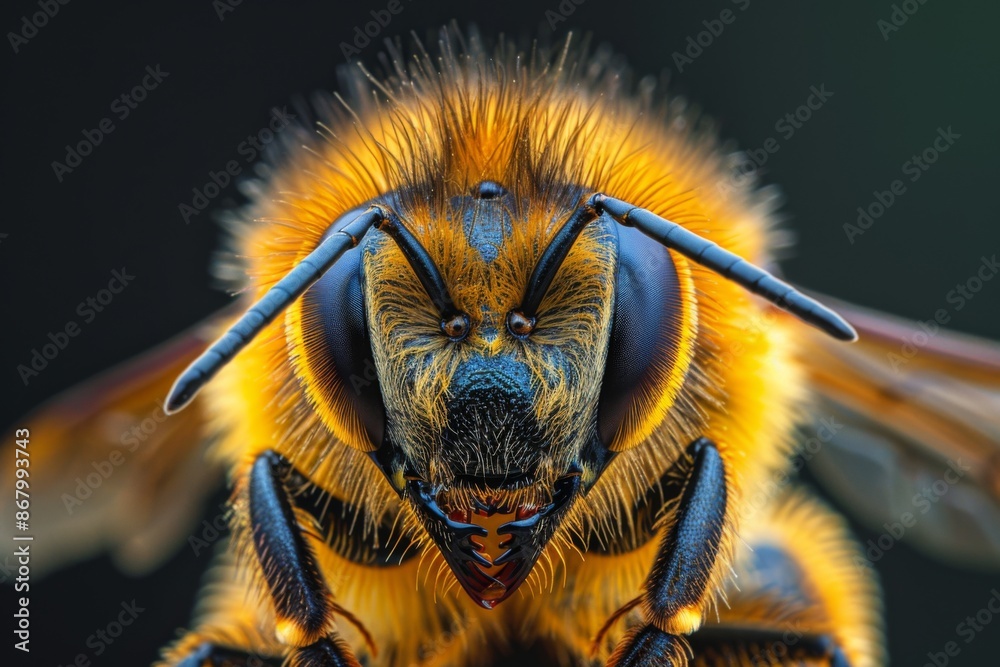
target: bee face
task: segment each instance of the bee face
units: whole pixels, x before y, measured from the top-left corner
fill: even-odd
[[[391,241],[376,236],[363,252],[363,281],[375,363],[385,399],[389,439],[402,450],[413,473],[441,487],[484,486],[510,490],[553,479],[591,437],[611,322],[610,300],[614,286],[615,249],[607,226],[596,226],[566,266],[560,281],[576,288],[544,304],[530,333],[517,328],[516,313],[542,244],[528,239],[544,239],[572,209],[535,206],[508,193],[493,197],[459,195],[448,198],[444,211],[408,207],[404,217],[417,229],[448,286],[456,310],[468,316],[469,326],[458,339],[442,329],[442,316]]]
[[[306,293],[303,307],[307,361],[328,415],[349,415],[362,426],[374,460],[400,494],[406,496],[468,593],[488,608],[509,597],[526,576],[578,493],[591,488],[613,455],[613,449],[641,422],[634,417],[649,410],[642,402],[664,375],[678,372],[684,308],[677,272],[669,253],[634,230],[618,228],[609,218],[589,224],[566,256],[533,317],[519,311],[527,285],[549,239],[580,203],[582,188],[567,186],[557,198],[513,192],[494,180],[442,197],[392,193],[381,199],[404,219],[439,269],[453,304],[434,303],[402,252],[387,235],[370,235],[350,260],[339,263]],[[364,208],[346,213],[327,233],[335,232]]]
[[[202,328],[134,367],[141,377],[117,374],[50,411],[41,420],[71,426],[34,439],[107,450],[107,413],[135,416],[185,363],[163,407],[174,414],[226,366],[212,392],[146,445],[167,459],[114,478],[119,498],[150,489],[150,508],[181,486],[193,489],[205,461],[198,437],[203,425],[224,435],[207,461],[226,461],[233,489],[232,544],[196,627],[166,655],[164,664],[237,660],[250,654],[295,664],[479,663],[500,637],[539,647],[561,663],[593,662],[615,646],[608,665],[703,662],[720,653],[748,656],[794,624],[798,640],[786,658],[857,664],[879,663],[877,597],[835,522],[798,497],[773,498],[771,481],[788,470],[794,423],[806,404],[806,372],[816,375],[834,417],[885,440],[892,453],[921,425],[931,434],[953,433],[942,443],[912,442],[931,451],[977,452],[978,468],[988,469],[988,448],[968,448],[970,428],[987,432],[992,423],[939,413],[877,371],[900,326],[883,330],[856,356],[803,339],[740,286],[841,340],[853,338],[853,328],[837,315],[753,263],[770,261],[769,211],[764,197],[730,181],[733,162],[678,103],[655,110],[644,82],[633,101],[607,56],[574,62],[570,48],[538,60],[510,52],[497,62],[474,44],[467,55],[445,38],[441,56],[397,57],[383,84],[358,76],[357,108],[317,109],[320,133],[292,130],[283,156],[244,189],[254,201],[234,219],[247,311],[221,314],[211,329],[228,322],[227,331],[202,353]],[[972,355],[965,343],[921,350],[917,375],[964,360],[961,377],[980,379],[996,354]],[[499,616],[470,613],[465,596],[438,604],[458,584],[482,607],[496,607],[536,573],[537,596]],[[159,521],[140,552],[156,551],[181,524]],[[130,557],[134,535],[108,536],[117,557]],[[48,495],[65,515],[58,491],[80,466],[62,472]],[[563,546],[586,557],[562,560]]]

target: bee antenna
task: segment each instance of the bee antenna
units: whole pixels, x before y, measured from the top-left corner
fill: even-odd
[[[184,371],[175,382],[165,402],[165,412],[171,414],[183,409],[206,383],[212,378],[270,323],[313,284],[347,251],[355,247],[373,226],[389,235],[398,245],[434,303],[441,310],[443,321],[458,314],[440,273],[428,254],[394,211],[383,205],[375,204],[338,231],[332,233],[240,317],[230,328],[193,362]]]
[[[330,235],[314,250],[281,279],[212,345],[184,370],[175,382],[165,402],[165,412],[172,414],[184,408],[204,385],[260,332],[314,283],[348,250],[356,246],[372,226],[385,219],[387,214],[381,206],[373,205],[338,232]]]
[[[584,227],[605,212],[620,225],[634,227],[666,247],[675,250],[689,259],[722,275],[835,338],[846,341],[856,341],[857,334],[851,325],[835,312],[764,270],[733,253],[677,224],[669,221],[649,211],[597,192],[583,202],[560,229],[544,252],[533,272],[518,311],[533,321],[540,303],[572,245]]]
[[[443,320],[459,314],[456,308],[440,272],[426,250],[413,235],[400,218],[392,210],[387,210],[385,218],[376,225],[379,230],[388,234],[396,243],[401,250],[429,296],[442,315]]]

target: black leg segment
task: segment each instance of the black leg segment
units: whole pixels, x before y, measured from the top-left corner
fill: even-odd
[[[687,648],[682,638],[666,633],[651,625],[646,625],[635,629],[626,636],[609,660],[609,664],[619,667],[685,667],[688,663],[686,656]]]
[[[288,667],[360,667],[359,662],[355,659],[348,646],[340,639],[324,638],[307,647],[296,650],[289,658]]]
[[[314,555],[299,527],[290,496],[282,480],[291,472],[290,464],[276,453],[270,451],[261,455],[254,463],[250,474],[249,489],[250,518],[254,547],[277,612],[276,629],[280,640],[296,649],[290,656],[290,665],[357,665],[357,661],[348,647],[333,632],[331,627],[335,615],[341,616],[357,627],[374,653],[374,646],[371,637],[357,619],[336,604],[320,572]]]
[[[687,481],[679,498],[673,522],[663,535],[652,569],[645,583],[643,596],[627,605],[615,614],[600,634],[626,612],[641,602],[646,624],[630,631],[617,647],[609,662],[616,667],[635,666],[686,665],[687,644],[681,636],[699,627],[705,595],[720,547],[726,518],[727,492],[724,463],[714,443],[703,437],[688,445],[687,452],[692,461]]]
[[[333,610],[332,600],[316,564],[315,559],[299,528],[289,496],[281,481],[289,469],[275,452],[266,452],[256,460],[251,471],[249,487],[250,515],[254,546],[279,617],[292,623],[305,635],[316,637],[323,633],[332,616]]]
[[[688,452],[693,461],[687,484],[682,493],[676,512],[675,522],[663,537],[654,565],[645,585],[645,599],[646,611],[659,626],[686,608],[700,607],[721,541],[726,512],[727,496],[724,464],[716,446],[706,438],[700,438],[689,445]]]

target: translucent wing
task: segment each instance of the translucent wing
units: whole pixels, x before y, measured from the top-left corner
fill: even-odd
[[[30,429],[29,459],[30,529],[22,534],[33,535],[40,548],[32,550],[33,573],[41,574],[70,561],[108,551],[122,568],[133,573],[151,569],[171,555],[176,543],[185,536],[201,511],[204,499],[223,482],[220,467],[205,460],[204,412],[195,401],[190,410],[168,417],[161,408],[175,377],[206,347],[218,329],[208,323],[199,325],[151,351],[59,395],[13,426]],[[5,515],[13,516],[14,475],[11,471],[0,478],[0,491]],[[15,455],[12,439],[7,439],[1,456],[13,466]],[[11,543],[13,520],[0,529],[0,539]]]
[[[893,545],[898,538],[944,560],[991,569],[1000,569],[1000,344],[946,331],[935,322],[911,322],[823,297],[823,301],[841,313],[858,331],[860,340],[852,345],[839,344],[806,330],[800,355],[819,400],[819,415],[833,418],[818,434],[822,447],[809,458],[813,470],[835,495],[877,531],[885,533],[882,545]]]

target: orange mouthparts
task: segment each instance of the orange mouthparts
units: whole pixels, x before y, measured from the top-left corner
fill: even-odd
[[[534,562],[526,563],[520,558],[500,560],[513,544],[515,538],[501,533],[500,529],[510,523],[529,519],[538,513],[538,508],[531,506],[518,506],[513,511],[508,507],[497,508],[492,505],[480,505],[473,509],[453,509],[448,515],[454,522],[479,526],[486,531],[486,535],[469,537],[473,547],[489,564],[478,561],[468,561],[463,569],[454,573],[463,587],[473,598],[483,606],[491,609],[511,595],[529,574]]]
[[[447,513],[438,505],[437,498],[439,489],[432,489],[428,482],[418,479],[408,481],[407,492],[416,507],[425,527],[439,548],[464,590],[483,608],[492,609],[512,595],[525,580],[580,488],[580,475],[575,471],[556,480],[551,501],[543,506],[525,505],[500,505],[497,501],[474,499],[474,507],[451,507]]]

